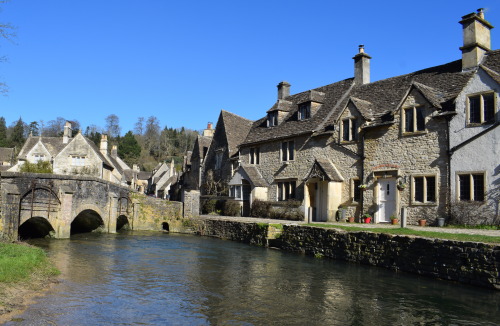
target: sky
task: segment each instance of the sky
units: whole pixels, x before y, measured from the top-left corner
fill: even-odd
[[[6,56],[8,61],[0,63],[0,81],[7,83],[9,90],[6,96],[0,96],[0,113],[10,125],[21,117],[25,123],[54,120],[58,117],[79,121],[83,129],[90,125],[105,126],[105,118],[111,114],[118,115],[122,134],[132,130],[139,117],[158,117],[161,127],[187,128],[201,131],[209,122],[216,122],[222,109],[252,120],[262,118],[277,99],[277,84],[284,79],[291,84],[291,94],[297,93],[353,77],[354,69],[353,57],[358,51],[358,44],[364,44],[365,50],[371,57],[371,81],[392,77],[461,59],[462,34],[461,17],[485,7],[485,18],[494,26],[500,26],[500,0],[381,1],[283,0],[182,1],[160,0],[12,0],[1,5],[0,22],[15,25],[16,36],[12,42],[0,38],[0,56]],[[492,29],[492,49],[498,49],[500,33]]]

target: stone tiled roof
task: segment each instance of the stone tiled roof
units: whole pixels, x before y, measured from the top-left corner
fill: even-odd
[[[149,180],[147,179],[151,178],[152,173],[150,172],[143,171],[139,171],[137,175],[137,178],[140,180]]]
[[[304,180],[309,179],[313,177],[318,177],[324,180],[342,182],[344,179],[333,163],[329,160],[324,158],[316,158],[315,162],[308,173]]]
[[[336,124],[342,111],[351,99],[364,118],[369,121],[368,126],[389,124],[394,111],[398,109],[408,92],[413,87],[419,90],[436,109],[445,111],[454,109],[453,101],[469,80],[476,73],[476,69],[462,71],[462,63],[460,59],[452,62],[403,75],[389,78],[362,85],[353,85],[353,79],[344,80],[308,91],[288,96],[284,99],[289,103],[286,118],[277,126],[267,127],[267,118],[263,117],[253,123],[251,130],[241,145],[248,145],[256,143],[277,140],[314,132],[320,135]],[[323,103],[311,118],[303,121],[298,120],[298,104],[311,100],[313,94],[319,94],[324,93]],[[483,69],[495,80],[500,81],[500,50],[495,50],[487,53],[482,62]],[[277,101],[269,111],[275,110],[280,105]]]
[[[252,126],[253,121],[244,118],[224,110],[222,109],[221,114],[223,120],[228,146],[229,153],[229,157],[237,153],[239,144],[243,142],[247,136],[249,131]]]
[[[269,186],[268,184],[259,171],[256,166],[252,165],[243,164],[242,163],[241,168],[246,174],[249,179],[248,181],[255,187],[265,187]]]
[[[13,158],[14,152],[14,148],[6,148],[0,147],[0,161],[5,162],[3,161],[8,161],[10,162]]]

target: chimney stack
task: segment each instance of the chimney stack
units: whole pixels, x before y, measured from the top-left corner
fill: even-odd
[[[102,134],[100,144],[100,151],[103,155],[107,155],[108,145],[108,141],[107,136],[106,134]]]
[[[290,86],[291,86],[288,82],[284,81],[282,81],[277,85],[278,91],[278,100],[284,99],[290,95]]]
[[[359,45],[359,52],[353,58],[355,63],[354,66],[354,80],[356,85],[361,85],[365,84],[370,83],[370,61],[371,57],[364,52],[364,45]]]
[[[117,146],[115,145],[113,145],[111,151],[111,157],[115,158],[116,159],[118,155],[117,154]]]
[[[215,131],[213,128],[213,124],[212,122],[208,122],[207,125],[207,129],[203,130],[203,131],[202,135],[206,137],[213,137],[213,135]]]
[[[473,13],[463,16],[461,21],[459,22],[463,27],[463,46],[459,48],[462,52],[462,71],[470,69],[478,66],[486,52],[490,51],[491,47],[490,31],[493,27],[489,22],[484,19],[484,12],[482,8],[479,8],[476,13]]]
[[[64,127],[63,136],[63,144],[67,144],[72,136],[72,126],[70,122],[68,121],[67,120]]]

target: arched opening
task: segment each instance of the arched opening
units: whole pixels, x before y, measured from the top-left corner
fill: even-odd
[[[26,221],[20,226],[18,230],[19,238],[22,240],[37,238],[51,237],[53,232],[55,231],[51,225],[48,220],[42,217],[32,217]]]
[[[163,222],[162,225],[162,229],[167,232],[169,232],[169,224],[167,222]]]
[[[83,211],[75,218],[71,224],[71,234],[84,233],[96,231],[100,229],[104,228],[104,223],[100,215],[92,210],[88,209]]]
[[[125,215],[120,215],[117,219],[116,227],[116,231],[123,230],[130,230],[130,227],[128,219]]]

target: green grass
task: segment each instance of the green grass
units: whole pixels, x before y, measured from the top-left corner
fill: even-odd
[[[0,243],[0,283],[12,283],[27,280],[35,276],[49,277],[60,274],[58,270],[52,266],[47,257],[45,252],[42,249],[20,244],[4,243]]]
[[[500,236],[495,236],[475,235],[460,233],[455,234],[453,233],[436,232],[428,231],[420,231],[404,228],[367,228],[348,226],[336,225],[320,224],[316,224],[312,223],[306,225],[310,226],[326,228],[335,228],[344,230],[349,231],[368,231],[376,233],[382,233],[398,235],[411,235],[432,238],[461,241],[483,242],[486,243],[500,243]]]

